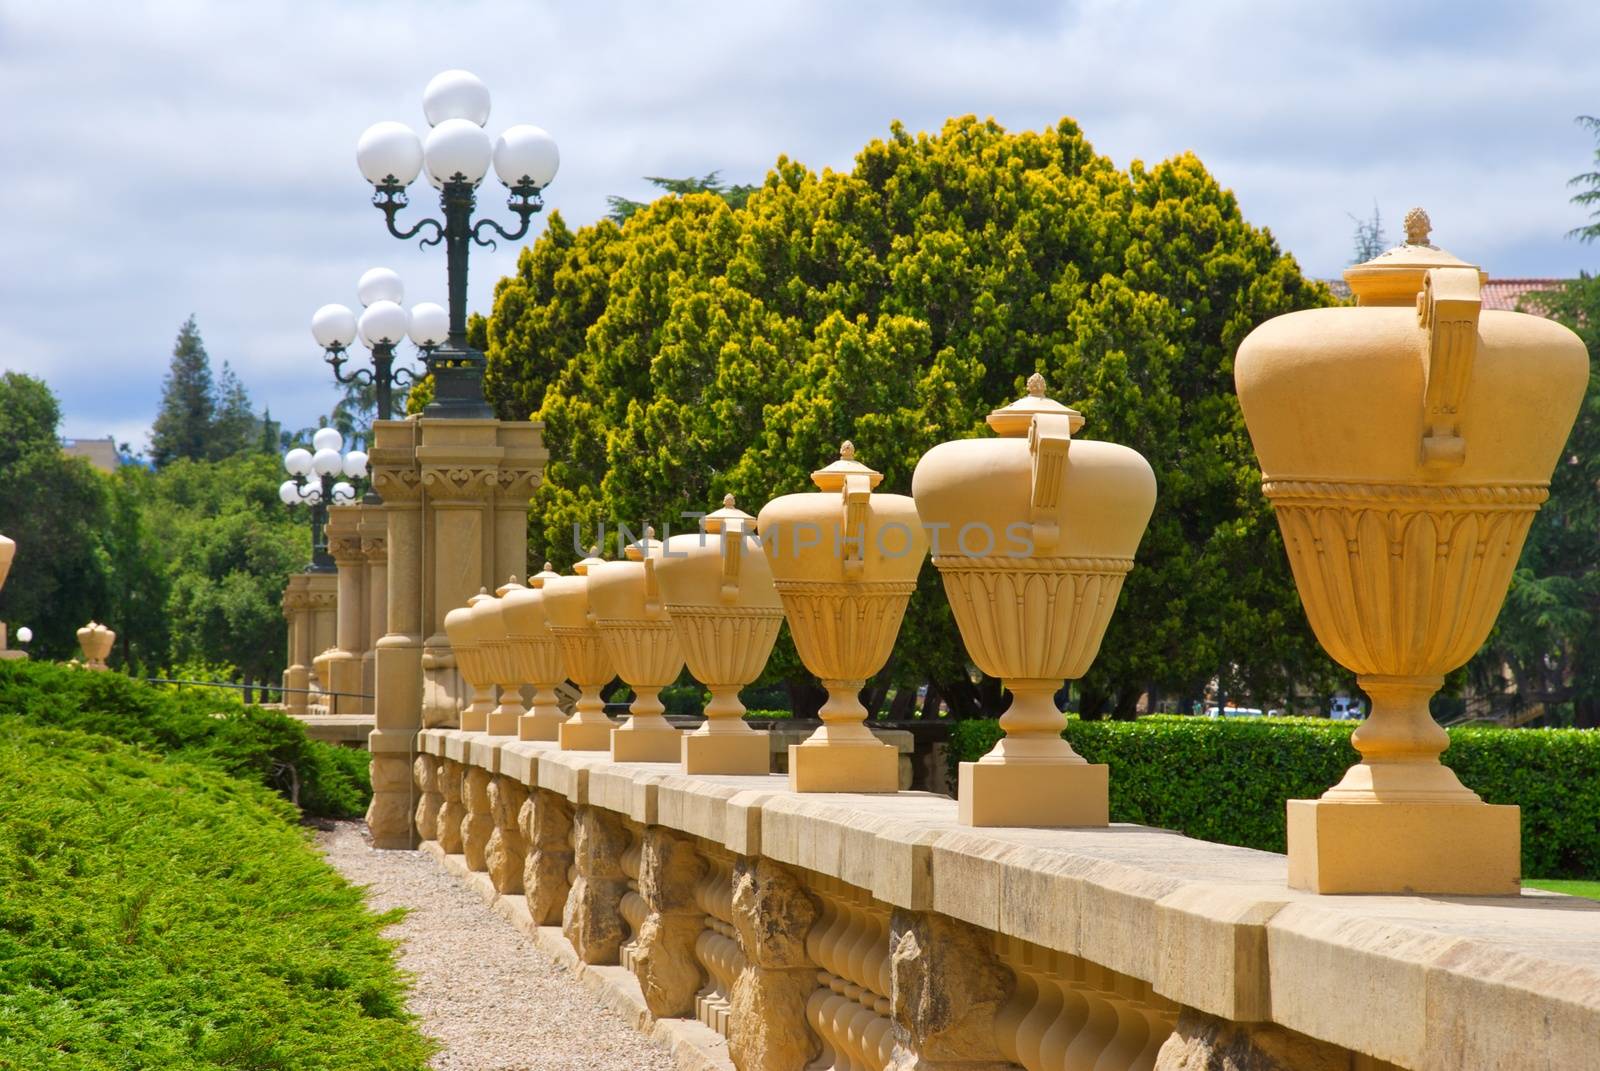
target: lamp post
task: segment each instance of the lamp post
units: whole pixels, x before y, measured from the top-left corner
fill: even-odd
[[[415,374],[409,367],[394,368],[395,347],[403,337],[409,337],[425,356],[448,338],[448,313],[436,303],[418,303],[408,312],[402,305],[405,290],[398,274],[387,268],[372,268],[362,275],[356,288],[364,311],[358,316],[343,304],[328,304],[317,309],[312,318],[311,330],[339,384],[363,383],[374,386],[377,420],[393,418],[392,388],[415,382]],[[349,348],[358,335],[371,352],[372,367],[343,372],[343,365],[350,359]]]
[[[327,509],[329,504],[348,504],[357,501],[357,492],[353,483],[336,478],[342,474],[350,480],[364,479],[367,474],[367,453],[357,450],[342,454],[343,438],[335,428],[320,428],[313,437],[313,452],[302,448],[291,449],[284,457],[284,467],[291,477],[280,485],[280,499],[288,506],[309,505],[313,554],[307,572],[336,572],[336,565],[328,550],[326,537]]]
[[[490,95],[482,82],[470,73],[452,69],[434,77],[423,92],[423,109],[431,128],[425,142],[405,124],[391,121],[377,123],[364,131],[357,145],[357,165],[375,190],[373,202],[384,214],[389,232],[404,241],[420,235],[423,248],[444,243],[447,252],[448,318],[446,341],[426,352],[426,365],[434,380],[434,400],[423,411],[433,417],[491,418],[495,415],[482,394],[483,355],[469,346],[466,339],[466,297],[469,251],[473,243],[494,248],[495,242],[484,234],[486,229],[511,242],[526,236],[532,216],[542,209],[541,193],[558,171],[559,155],[556,143],[544,129],[524,124],[511,126],[494,142],[482,128],[490,112]],[[510,190],[508,206],[521,220],[511,233],[489,218],[473,220],[477,189],[492,163],[499,180]],[[425,218],[402,230],[396,224],[397,212],[408,204],[406,190],[425,166],[430,184],[439,190],[443,220]]]

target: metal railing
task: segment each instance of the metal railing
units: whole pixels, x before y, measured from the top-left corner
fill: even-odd
[[[343,692],[304,688],[291,688],[266,683],[246,684],[231,682],[157,678],[141,678],[145,683],[175,685],[179,691],[185,686],[218,688],[244,692],[259,692],[262,698],[257,702],[266,702],[269,693],[277,693],[282,703],[289,693],[340,698],[374,699],[373,695],[367,693]]]

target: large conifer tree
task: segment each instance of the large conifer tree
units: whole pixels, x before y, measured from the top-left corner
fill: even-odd
[[[159,468],[179,458],[204,459],[209,455],[208,445],[212,432],[215,404],[209,359],[193,314],[182,325],[176,340],[169,372],[164,382],[162,402],[152,429],[150,455],[152,463]]]

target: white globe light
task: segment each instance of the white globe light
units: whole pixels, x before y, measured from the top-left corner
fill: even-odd
[[[482,127],[490,115],[490,94],[483,82],[470,72],[454,69],[442,72],[430,80],[423,93],[423,107],[425,116],[430,125],[436,127],[450,119],[461,119]]]
[[[549,184],[559,169],[559,152],[555,141],[547,132],[536,126],[523,124],[510,127],[499,138],[494,148],[493,163],[497,175],[506,186],[512,187],[527,181],[540,189]]]
[[[355,450],[345,455],[343,469],[343,475],[355,479],[364,478],[367,474],[367,468],[369,459],[367,453],[363,451]]]
[[[282,483],[279,490],[280,500],[286,505],[296,505],[300,500],[299,485],[293,480],[287,480]]]
[[[297,448],[289,451],[284,458],[284,466],[286,471],[295,476],[303,476],[311,473],[313,457],[310,452],[302,448]]]
[[[328,304],[317,309],[312,318],[312,332],[316,342],[325,349],[342,349],[348,347],[355,339],[357,326],[355,314],[342,304]]]
[[[414,344],[422,348],[436,347],[447,340],[449,329],[449,316],[447,311],[436,303],[429,302],[416,304],[411,310],[409,337]]]
[[[358,283],[358,296],[363,306],[369,306],[380,300],[398,303],[404,301],[404,286],[399,274],[391,269],[379,267],[370,269],[362,275]]]
[[[451,181],[458,173],[474,185],[481,181],[489,167],[493,148],[489,135],[468,119],[452,118],[442,122],[429,133],[424,148],[424,158],[429,174],[441,182]]]
[[[316,474],[329,476],[337,474],[342,468],[343,460],[338,450],[330,448],[317,449],[313,457],[313,469]]]
[[[321,497],[320,485],[316,482],[312,482],[303,487],[300,493],[300,502],[306,504],[314,504],[320,501]]]
[[[366,180],[375,185],[392,180],[403,186],[409,185],[420,172],[422,161],[422,148],[418,135],[400,122],[386,121],[375,124],[364,131],[359,140],[356,151],[358,166]]]
[[[24,626],[17,629],[16,636],[18,642],[26,644],[30,642],[33,638],[33,631],[28,626]]]
[[[354,501],[356,497],[354,489],[350,482],[340,481],[334,484],[331,490],[333,503],[346,503]]]
[[[341,451],[343,444],[342,436],[338,430],[330,427],[325,427],[317,429],[313,436],[313,449],[318,453],[329,450],[336,452]]]
[[[369,348],[385,343],[394,344],[405,338],[409,327],[409,316],[403,307],[392,301],[382,300],[369,305],[360,317],[359,324],[360,335]]]

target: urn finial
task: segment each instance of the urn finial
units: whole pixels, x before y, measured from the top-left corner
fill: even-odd
[[[734,493],[726,493],[723,499],[723,507],[726,509],[731,509],[735,508],[736,502]]]
[[[1407,244],[1419,246],[1431,246],[1430,238],[1431,222],[1427,213],[1420,207],[1414,207],[1404,216],[1404,225]]]
[[[1041,398],[1045,396],[1046,384],[1044,377],[1037,371],[1030,376],[1026,382],[1027,391],[1029,396],[1035,398]]]
[[[546,560],[543,566],[543,570],[546,572],[553,572],[553,566],[552,561]]]
[[[846,440],[840,445],[839,456],[841,460],[852,461],[855,459],[855,447],[852,441]]]

